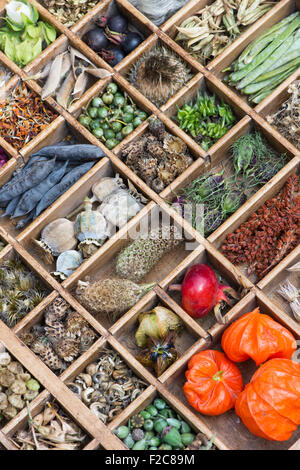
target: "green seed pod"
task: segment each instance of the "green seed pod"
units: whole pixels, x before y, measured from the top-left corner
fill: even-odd
[[[144,427],[143,425],[145,431],[151,431],[153,428],[154,424],[152,420],[151,419],[147,419],[144,423]]]
[[[183,420],[181,423],[181,431],[182,435],[184,433],[189,433],[191,430],[190,426],[185,422]]]
[[[147,448],[147,441],[144,439],[141,440],[137,442],[133,445],[132,450],[146,450]]]
[[[155,421],[154,426],[154,428],[157,433],[161,433],[168,425],[167,421],[164,419],[163,418],[159,418],[159,419]]]
[[[29,390],[34,391],[38,391],[40,388],[40,384],[34,379],[30,379],[26,384],[26,386]]]
[[[134,446],[135,442],[132,438],[132,436],[133,435],[129,434],[128,435],[123,441],[124,445],[130,449]]]
[[[167,421],[168,425],[171,426],[172,426],[179,430],[181,427],[181,421],[178,420],[174,418],[168,418]]]
[[[167,426],[163,431],[161,436],[163,441],[167,444],[168,444],[175,447],[182,447],[182,443],[181,436],[177,428],[171,426]]]
[[[166,406],[167,406],[165,401],[161,399],[160,400],[159,398],[154,400],[153,404],[158,410],[162,410],[166,408]]]
[[[122,440],[126,438],[129,434],[129,428],[126,426],[119,426],[114,432],[117,436],[118,438]]]
[[[146,409],[146,411],[150,413],[151,416],[156,416],[158,413],[157,409],[152,405],[149,405]]]
[[[181,439],[184,446],[186,446],[192,443],[195,439],[195,435],[192,433],[184,433],[181,435]]]

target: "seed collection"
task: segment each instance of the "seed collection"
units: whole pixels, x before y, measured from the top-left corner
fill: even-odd
[[[102,94],[92,99],[85,112],[80,115],[78,120],[82,125],[90,130],[96,138],[103,142],[107,148],[111,150],[130,134],[148,117],[147,113],[138,108],[130,96],[126,92],[122,93],[119,89],[117,83],[111,82]]]
[[[117,11],[113,14],[107,14],[98,18],[96,18],[94,27],[83,36],[83,41],[103,59],[113,67],[121,61],[134,50],[143,42],[143,37],[140,33],[136,31],[133,25],[129,24],[127,17]]]
[[[25,370],[20,362],[14,360],[10,353],[4,347],[3,343],[0,343],[1,348],[0,357],[0,384],[1,388],[0,399],[0,420],[1,426],[13,418],[33,400],[38,396],[40,388],[40,383],[36,380]]]
[[[286,450],[300,447],[298,336],[300,317],[299,248],[300,233],[299,136],[300,13],[297,0],[221,0],[199,2],[179,0],[19,0],[4,0],[0,30],[0,450],[139,450],[175,452],[203,450]]]
[[[265,1],[245,0],[230,1],[226,0],[216,0],[191,16],[186,19],[178,26],[176,26],[177,34],[174,40],[179,44],[202,64],[206,64],[220,54],[229,45],[249,26],[254,23],[271,8],[271,4]]]

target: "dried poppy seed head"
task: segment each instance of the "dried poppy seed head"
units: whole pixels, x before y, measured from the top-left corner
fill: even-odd
[[[192,76],[190,68],[185,63],[176,53],[164,47],[157,46],[144,54],[133,66],[129,74],[129,82],[136,87],[142,94],[156,105],[160,106],[166,102],[190,80]]]

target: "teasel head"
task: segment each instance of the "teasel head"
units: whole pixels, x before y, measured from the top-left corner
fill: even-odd
[[[129,81],[134,86],[147,98],[157,106],[163,105],[192,78],[191,70],[181,57],[170,49],[163,46],[156,46],[148,51],[140,57],[130,70],[129,75]]]

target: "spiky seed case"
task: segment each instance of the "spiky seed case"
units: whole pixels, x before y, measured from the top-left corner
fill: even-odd
[[[141,285],[137,285],[129,280],[121,279],[103,279],[95,282],[91,284],[79,282],[75,295],[76,295],[80,303],[91,313],[97,317],[106,317],[115,320],[132,308],[153,286],[153,284]]]
[[[162,46],[156,46],[148,51],[134,64],[129,73],[129,82],[143,94],[149,100],[159,107],[165,103],[193,77],[190,69],[184,61],[174,51]]]
[[[144,278],[154,267],[166,253],[176,247],[183,241],[178,229],[174,226],[169,229],[168,227],[162,227],[152,230],[147,238],[140,237],[123,250],[118,256],[116,264],[116,273],[121,277],[137,282]]]

